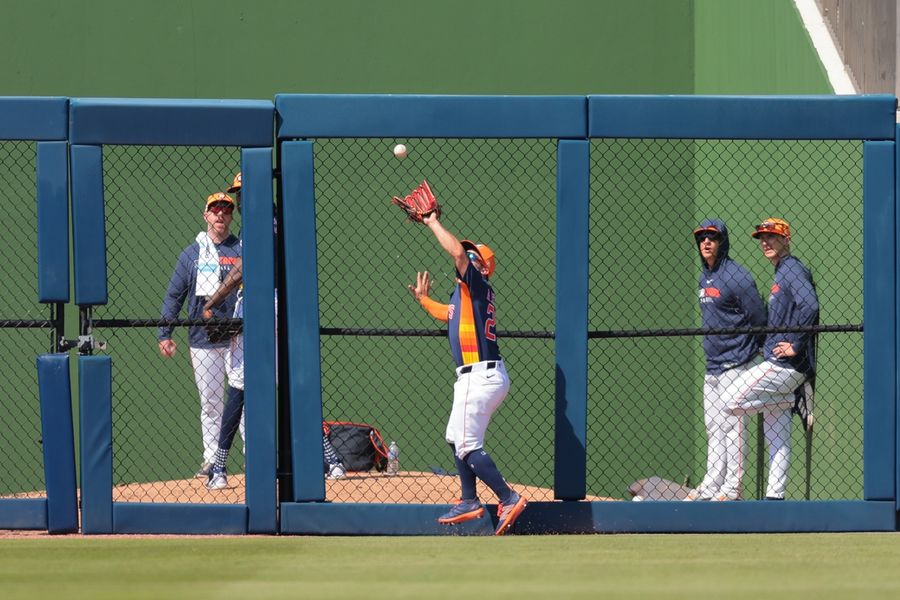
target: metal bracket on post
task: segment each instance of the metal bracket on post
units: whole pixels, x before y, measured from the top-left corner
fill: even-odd
[[[105,341],[95,340],[92,334],[92,310],[90,306],[87,307],[80,307],[80,334],[77,340],[70,340],[63,337],[59,337],[59,352],[67,352],[73,349],[77,349],[80,355],[92,355],[94,350],[107,350],[107,344]]]

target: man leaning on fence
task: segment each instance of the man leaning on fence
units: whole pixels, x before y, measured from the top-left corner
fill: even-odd
[[[707,436],[707,464],[705,476],[699,486],[689,491],[685,500],[736,500],[742,498],[743,456],[745,444],[745,417],[728,413],[726,405],[727,397],[724,393],[728,385],[753,366],[760,348],[760,337],[745,333],[704,335],[703,345],[706,359],[703,394],[704,419]],[[729,257],[729,240],[727,227],[722,220],[709,219],[703,221],[693,232],[701,262],[698,292],[702,326],[707,329],[733,329],[765,325],[765,309],[752,276],[747,269]]]
[[[187,299],[188,319],[201,320],[206,297],[214,293],[231,269],[240,260],[241,248],[238,238],[230,233],[235,203],[228,194],[218,192],[208,196],[203,214],[207,229],[198,233],[194,242],[183,250],[178,259],[163,300],[161,320],[177,319]],[[208,477],[214,461],[224,408],[227,341],[209,342],[204,326],[190,326],[189,331],[190,355],[201,405],[200,416],[203,445],[203,457],[196,477]],[[158,332],[159,349],[162,356],[170,358],[176,354],[177,344],[172,338],[173,326],[162,326]],[[219,318],[231,317],[237,299],[232,294],[216,311]]]
[[[783,500],[787,484],[791,445],[791,419],[796,391],[815,375],[815,334],[810,331],[768,333],[763,344],[763,362],[744,373],[728,387],[728,410],[735,415],[763,414],[763,429],[769,452],[769,468],[766,500]],[[790,254],[791,228],[787,221],[777,218],[768,218],[755,228],[752,237],[759,239],[762,253],[774,265],[775,273],[768,304],[768,324],[769,328],[810,326],[818,323],[819,303],[810,272],[802,262]]]

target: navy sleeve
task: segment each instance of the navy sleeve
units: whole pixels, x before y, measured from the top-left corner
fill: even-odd
[[[759,293],[752,275],[744,269],[740,269],[739,282],[738,299],[743,314],[747,315],[748,319],[753,326],[762,326],[766,324],[767,319],[766,308]]]
[[[191,275],[193,268],[193,262],[190,257],[188,248],[180,254],[163,300],[160,319],[173,319],[177,318],[191,289]],[[173,327],[169,326],[159,327],[158,340],[171,339]]]
[[[812,325],[816,323],[820,309],[816,291],[809,272],[799,264],[794,264],[790,272],[789,287],[795,306],[791,325],[796,326]],[[809,332],[797,332],[786,334],[787,339],[796,351],[801,351],[806,345],[813,334]]]

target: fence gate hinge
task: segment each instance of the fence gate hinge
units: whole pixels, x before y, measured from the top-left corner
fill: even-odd
[[[81,335],[76,339],[72,339],[60,338],[59,343],[59,352],[67,352],[74,349],[78,350],[79,354],[84,355],[88,355],[92,354],[94,349],[104,351],[107,349],[107,342],[98,340],[95,341],[93,335]]]

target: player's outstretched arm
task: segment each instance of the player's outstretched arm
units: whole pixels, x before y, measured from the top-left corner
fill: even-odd
[[[456,269],[459,274],[465,273],[469,263],[465,250],[459,240],[440,223],[437,214],[433,213],[423,218],[423,223],[430,228],[435,235],[439,243],[442,247],[451,257],[454,261]]]
[[[449,306],[435,301],[430,298],[431,281],[428,272],[417,272],[416,286],[410,285],[407,286],[414,299],[434,318],[444,322],[449,321]]]
[[[203,307],[204,312],[212,309],[226,299],[242,282],[242,258],[237,258],[234,265],[216,291],[207,300]]]

